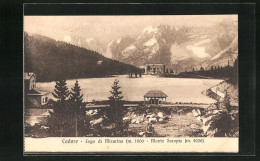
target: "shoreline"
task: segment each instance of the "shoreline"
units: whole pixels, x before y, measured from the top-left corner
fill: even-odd
[[[199,79],[220,79],[224,80],[224,81],[228,79],[229,78],[223,77],[209,77],[198,75],[176,75],[170,74],[164,75],[166,74],[163,74],[159,75],[160,77],[171,78],[184,78]]]
[[[165,78],[182,78],[189,79],[187,78],[194,79],[214,79],[218,80],[220,79],[224,81],[228,78],[223,78],[209,77],[197,75],[196,76],[192,76],[176,75],[169,75],[153,74],[155,75],[147,74],[142,74],[142,75],[141,79],[144,76],[155,76]],[[111,78],[119,76],[128,76],[128,74],[120,74],[116,75],[100,76],[86,77],[82,77],[74,78],[64,79],[67,81],[79,79],[85,79],[102,78]],[[47,81],[37,80],[38,83],[49,83],[57,81],[58,80],[53,80]],[[130,77],[129,79],[135,79],[136,77]],[[141,77],[137,77],[138,78],[139,78]]]

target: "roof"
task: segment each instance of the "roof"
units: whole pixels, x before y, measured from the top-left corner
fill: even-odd
[[[45,95],[50,93],[50,92],[38,90],[36,89],[32,89],[26,93],[28,94],[26,95]]]
[[[24,75],[24,80],[28,80],[33,76],[35,76],[35,74],[31,72],[25,72]]]
[[[144,97],[157,97],[161,98],[168,97],[166,94],[159,90],[151,90],[145,94]]]
[[[163,66],[165,64],[146,64],[146,66]]]

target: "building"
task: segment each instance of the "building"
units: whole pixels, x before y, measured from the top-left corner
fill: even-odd
[[[25,91],[30,91],[31,89],[35,89],[36,87],[36,78],[35,74],[30,72],[26,72],[25,74],[24,72],[24,87]]]
[[[42,107],[42,106],[47,104],[49,100],[48,97],[50,93],[51,92],[48,92],[36,89],[36,75],[34,73],[26,72],[28,73],[24,73],[24,82],[25,106],[27,108],[38,108]]]
[[[165,73],[165,65],[161,64],[146,64],[145,67],[145,73],[148,74],[163,73]]]
[[[42,91],[36,89],[32,89],[26,93],[25,96],[25,103],[26,107],[31,108],[41,108],[42,106],[47,104],[49,100],[49,98],[48,97],[50,92]]]
[[[166,97],[169,97],[166,94],[159,90],[151,90],[145,94],[144,97],[144,103],[147,104],[145,103],[150,104],[159,104],[165,102],[166,102]]]

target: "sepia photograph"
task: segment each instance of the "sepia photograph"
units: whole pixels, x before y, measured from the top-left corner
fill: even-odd
[[[61,138],[61,144],[75,143],[83,142],[74,138],[83,139],[85,143],[94,144],[96,140],[90,138],[104,138],[103,143],[123,143],[128,141],[119,138],[141,138],[133,142],[140,143],[150,138],[149,145],[153,143],[177,143],[178,138],[200,138],[191,142],[204,142],[206,138],[223,139],[234,138],[238,140],[239,134],[238,41],[238,15],[102,15],[82,15],[78,16],[24,16],[24,129],[25,149],[30,146],[41,139],[49,139]],[[238,149],[238,143],[234,145]],[[182,143],[188,141],[184,139]],[[135,147],[140,145],[135,143]],[[220,151],[223,146],[219,146]]]

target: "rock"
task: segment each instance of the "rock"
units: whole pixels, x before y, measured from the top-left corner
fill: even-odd
[[[212,114],[212,110],[208,111],[207,110],[206,114]]]
[[[104,118],[100,118],[95,120],[90,121],[90,124],[93,125],[102,123],[103,119]]]
[[[183,111],[184,110],[179,110],[176,112],[180,115]]]
[[[130,117],[125,117],[124,116],[123,121],[129,121],[130,123],[131,119]]]
[[[159,112],[157,115],[158,117],[163,118],[163,116],[164,116],[162,112]]]
[[[159,122],[163,122],[164,120],[165,119],[161,118],[160,117]]]
[[[201,115],[200,109],[197,109],[198,116],[202,116]]]
[[[41,126],[41,129],[49,129],[49,127],[45,126]]]
[[[131,122],[132,123],[136,123],[136,119],[132,119]]]
[[[204,125],[205,125],[206,122],[210,120],[213,116],[210,116],[206,118],[205,117],[201,117],[201,119]]]
[[[143,119],[145,118],[141,117],[139,118],[138,119],[139,123],[141,123],[145,120]]]
[[[152,114],[151,117],[152,118],[156,118],[156,114]]]
[[[140,132],[139,135],[142,136],[146,133],[144,132]]]
[[[202,116],[201,115],[200,110],[199,109],[195,110],[197,109],[193,109],[192,112],[194,117]]]
[[[195,118],[199,121],[202,121],[200,116],[199,116]]]
[[[190,127],[193,128],[197,128],[197,125],[195,124],[191,124]]]
[[[151,116],[152,115],[146,115],[146,117],[148,120]]]
[[[202,129],[204,133],[207,133],[210,127],[210,124],[206,126],[204,124],[202,128]]]
[[[149,123],[156,123],[157,121],[157,119],[155,118],[149,118]]]
[[[218,114],[220,110],[214,110],[213,109],[212,114]]]
[[[144,121],[145,124],[149,123],[149,121],[145,120],[147,121]]]
[[[195,109],[193,109],[192,112],[193,116],[196,117],[198,116]]]

